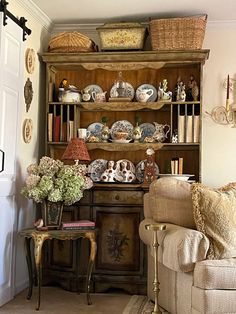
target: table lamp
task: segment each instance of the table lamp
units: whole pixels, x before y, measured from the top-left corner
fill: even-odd
[[[76,165],[77,165],[79,161],[89,161],[91,160],[85,143],[84,139],[80,138],[72,138],[68,144],[62,156],[62,159],[65,160],[74,160]]]

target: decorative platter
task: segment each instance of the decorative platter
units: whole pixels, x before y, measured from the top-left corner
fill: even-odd
[[[144,142],[145,137],[152,137],[155,131],[155,126],[151,123],[143,123],[139,125],[140,129],[141,129],[142,133],[141,137],[140,142]]]
[[[131,99],[131,101],[134,97],[135,93],[135,91],[133,87],[130,83],[126,82],[125,81],[126,87],[126,92],[125,97],[127,97]],[[117,86],[118,85],[114,84],[111,89],[110,92],[110,97],[112,98],[116,98],[118,97]]]
[[[139,182],[143,182],[144,180],[144,174],[145,164],[146,158],[145,160],[141,160],[136,166],[136,177]],[[157,178],[159,174],[159,168],[157,164],[155,162],[155,174]]]
[[[35,66],[36,55],[34,49],[29,48],[26,50],[25,57],[25,63],[26,69],[29,74],[32,74],[34,72]]]
[[[140,93],[144,91],[151,90],[153,91],[153,94],[148,98],[146,102],[155,102],[157,98],[157,90],[153,85],[149,84],[144,84],[140,85],[137,89],[135,93],[135,97],[137,101],[140,101],[139,96]]]
[[[90,124],[87,129],[89,132],[90,130],[90,136],[93,136],[101,138],[101,132],[104,125],[103,124],[98,122],[93,122],[95,123]]]
[[[133,126],[129,121],[125,120],[119,120],[115,122],[114,122],[112,126],[111,127],[110,131],[112,139],[114,139],[114,133],[119,132],[127,132],[129,134],[127,140],[131,140],[132,139],[133,131]]]
[[[158,177],[162,178],[163,177],[168,177],[175,178],[182,181],[186,181],[191,177],[195,175],[191,174],[181,174],[183,175],[177,174],[158,174]]]
[[[25,143],[30,143],[31,139],[32,139],[33,123],[32,119],[25,119],[23,125],[23,138]]]
[[[104,159],[97,159],[93,161],[92,161],[89,166],[88,168],[88,172],[90,176],[91,179],[95,182],[97,182],[101,180],[101,176],[103,173],[107,168],[108,161]]]
[[[97,93],[101,93],[103,92],[102,88],[98,85],[92,84],[93,85],[89,85],[85,87],[83,91],[85,92],[83,93],[87,93],[91,95],[91,97],[93,92],[95,92],[97,95]]]

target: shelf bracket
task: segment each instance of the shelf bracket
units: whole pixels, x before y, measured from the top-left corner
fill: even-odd
[[[26,35],[30,35],[32,31],[30,30],[32,29],[27,28],[26,25],[27,20],[23,17],[19,17],[21,18],[19,19],[12,14],[12,13],[7,10],[7,6],[9,3],[5,0],[1,0],[0,5],[0,12],[3,12],[3,26],[6,26],[7,24],[7,19],[8,17],[19,26],[22,28],[23,32],[23,36],[22,38],[24,42],[26,39]]]

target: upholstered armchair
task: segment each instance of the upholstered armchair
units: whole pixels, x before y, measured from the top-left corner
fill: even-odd
[[[208,188],[201,184],[192,184],[171,178],[162,178],[153,182],[150,186],[149,192],[144,197],[144,219],[140,224],[139,234],[143,242],[147,245],[148,259],[148,297],[154,301],[153,283],[154,275],[154,267],[153,236],[151,231],[145,228],[146,224],[161,223],[166,223],[166,230],[158,232],[158,279],[160,283],[159,305],[168,312],[172,314],[227,313],[236,313],[236,257],[236,211],[236,184],[232,184],[218,190]]]

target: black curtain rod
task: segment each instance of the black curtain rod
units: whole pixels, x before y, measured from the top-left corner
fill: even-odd
[[[4,26],[7,25],[7,21],[6,23],[8,17],[12,20],[23,29],[23,41],[27,40],[26,39],[26,34],[29,35],[32,33],[31,29],[27,28],[25,24],[26,24],[27,20],[23,17],[19,17],[21,18],[19,19],[16,17],[10,12],[7,9],[8,2],[5,1],[7,0],[1,0],[0,5],[0,12],[3,12],[3,24]]]

